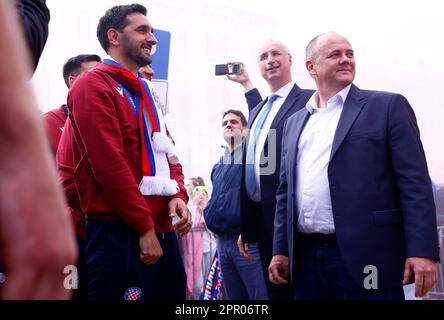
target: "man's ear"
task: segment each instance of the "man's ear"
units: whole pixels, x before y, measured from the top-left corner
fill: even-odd
[[[114,28],[110,28],[107,33],[108,38],[110,45],[116,46],[116,47],[120,45],[120,36],[119,32],[115,29]]]
[[[68,81],[69,87],[68,85],[69,89],[76,78],[76,76],[71,75],[69,76],[68,77]]]
[[[314,65],[312,61],[308,60],[305,64],[308,71],[311,76],[312,76],[316,75],[316,71],[314,67]]]

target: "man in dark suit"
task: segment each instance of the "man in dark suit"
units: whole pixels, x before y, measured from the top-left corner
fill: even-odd
[[[435,210],[430,179],[414,113],[407,100],[402,95],[385,92],[362,90],[352,84],[355,74],[354,52],[347,39],[336,33],[330,32],[315,37],[307,47],[307,68],[318,88],[304,109],[289,118],[285,126],[282,141],[281,177],[277,197],[273,257],[269,270],[270,282],[287,284],[286,276],[291,275],[295,299],[404,299],[402,284],[414,279],[417,296],[424,296],[436,282],[436,262],[439,258]]]
[[[288,48],[280,42],[270,41],[265,44],[259,53],[259,67],[262,75],[269,85],[272,95],[260,103],[250,111],[248,125],[250,133],[246,140],[242,181],[241,192],[241,237],[239,243],[241,254],[248,258],[248,243],[258,243],[264,271],[267,281],[269,299],[291,299],[291,289],[274,285],[269,282],[267,269],[272,257],[273,225],[276,200],[275,196],[279,181],[280,155],[281,136],[284,122],[291,115],[303,107],[313,91],[300,89],[292,80],[291,70],[292,59]]]

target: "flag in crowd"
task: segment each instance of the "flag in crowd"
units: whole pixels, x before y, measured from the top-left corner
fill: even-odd
[[[221,269],[220,262],[217,251],[216,251],[212,261],[211,267],[207,274],[204,285],[203,285],[200,296],[199,300],[221,300],[221,291],[223,287],[223,281]]]

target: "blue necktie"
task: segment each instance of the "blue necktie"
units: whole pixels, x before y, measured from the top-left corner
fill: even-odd
[[[254,166],[255,168],[255,159],[256,147],[257,139],[262,128],[272,107],[273,103],[279,96],[272,93],[269,97],[267,102],[262,109],[259,115],[253,132],[250,132],[252,135],[248,146],[246,160],[246,178],[245,176],[246,189],[250,197],[254,196],[257,190],[256,180]]]

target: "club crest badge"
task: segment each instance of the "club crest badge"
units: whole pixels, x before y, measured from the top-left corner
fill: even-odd
[[[132,287],[128,289],[127,289],[125,293],[124,297],[126,301],[132,301],[141,300],[142,296],[142,291],[140,288],[136,287]]]
[[[117,92],[123,97],[124,97],[123,89],[120,87],[116,87]]]

